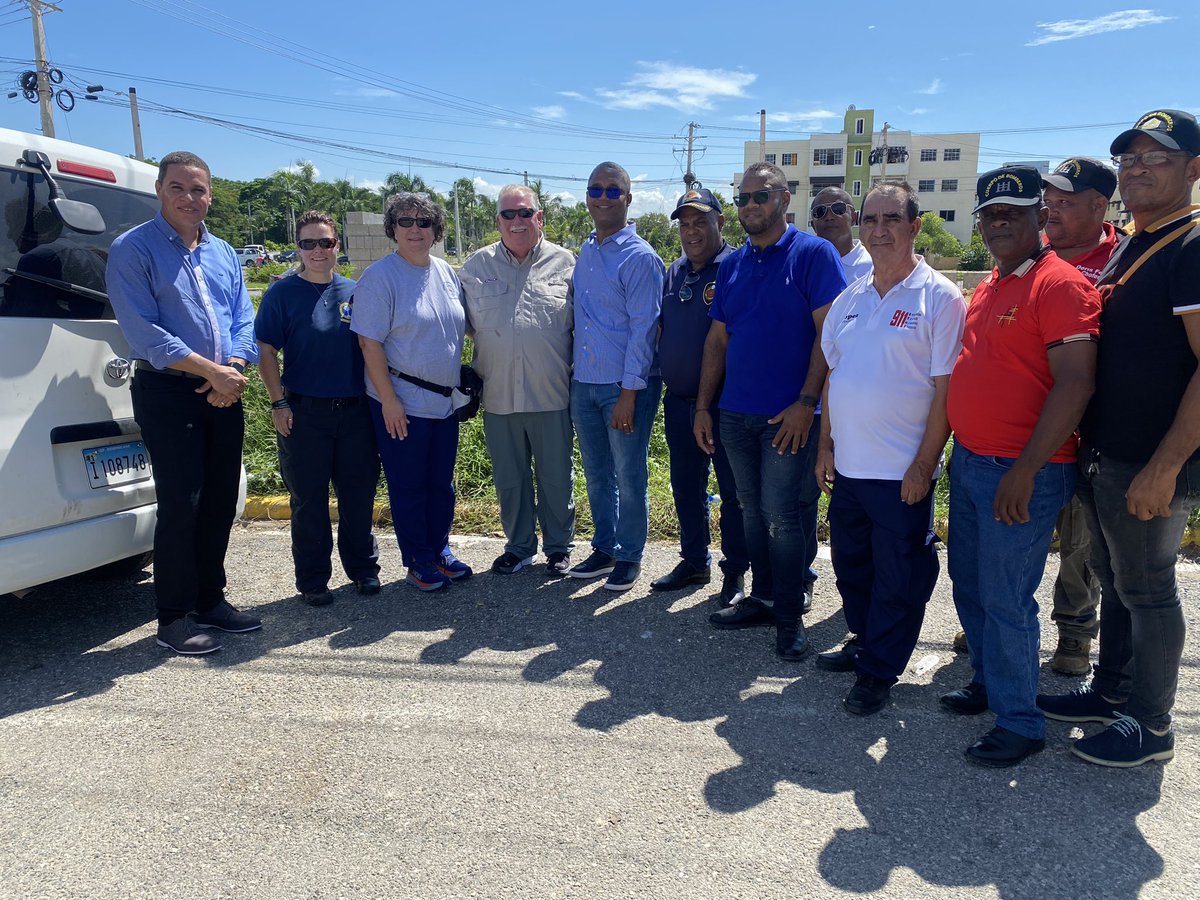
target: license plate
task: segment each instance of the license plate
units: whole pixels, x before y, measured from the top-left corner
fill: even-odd
[[[91,487],[95,489],[147,480],[153,476],[149,457],[143,441],[133,441],[126,443],[89,448],[82,451],[84,465]]]

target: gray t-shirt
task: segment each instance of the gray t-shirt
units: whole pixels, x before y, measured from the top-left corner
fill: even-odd
[[[458,385],[465,328],[461,285],[455,272],[444,260],[433,257],[428,267],[415,267],[395,252],[367,267],[358,281],[353,296],[351,331],[383,344],[389,367],[436,384],[453,387]],[[453,413],[452,400],[392,375],[392,385],[408,416],[443,420]],[[366,386],[367,394],[378,401],[377,392],[368,376]]]

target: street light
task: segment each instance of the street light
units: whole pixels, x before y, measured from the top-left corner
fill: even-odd
[[[118,97],[127,97],[130,104],[131,117],[135,149],[135,158],[140,161],[144,158],[136,89],[131,86],[127,92],[115,91],[109,92]],[[84,100],[96,101],[100,98],[96,95],[106,90],[103,85],[88,85]]]

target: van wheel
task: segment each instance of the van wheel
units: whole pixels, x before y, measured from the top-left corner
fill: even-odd
[[[150,565],[153,560],[153,551],[146,552],[109,563],[94,570],[94,575],[103,578],[127,578],[139,574]]]

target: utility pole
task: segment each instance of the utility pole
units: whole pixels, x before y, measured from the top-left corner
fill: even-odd
[[[460,222],[459,201],[459,194],[456,183],[453,188],[454,194],[454,213],[456,244],[456,255],[459,265],[462,266],[462,235]]]
[[[49,78],[49,64],[47,59],[46,42],[42,16],[44,10],[56,12],[61,10],[56,6],[43,0],[25,0],[30,10],[33,26],[33,32],[42,132],[45,137],[54,138],[55,134],[52,109],[53,90]]]
[[[253,244],[253,214],[252,207],[253,201],[247,201],[247,213],[249,237],[247,244]]]
[[[887,133],[891,124],[885,121],[881,129],[882,137],[881,172],[880,182],[885,182],[888,157]]]
[[[687,155],[686,169],[683,179],[686,190],[690,191],[696,180],[693,170],[693,154],[694,130],[699,126],[694,122],[688,122]]]
[[[761,108],[760,113],[759,156],[758,161],[765,162],[766,124],[766,110]]]
[[[140,161],[145,159],[144,158],[136,89],[130,85],[128,90],[128,94],[130,102],[131,115],[136,159]]]
[[[526,187],[530,186],[529,185],[529,179],[527,170],[523,172],[523,182]]]

